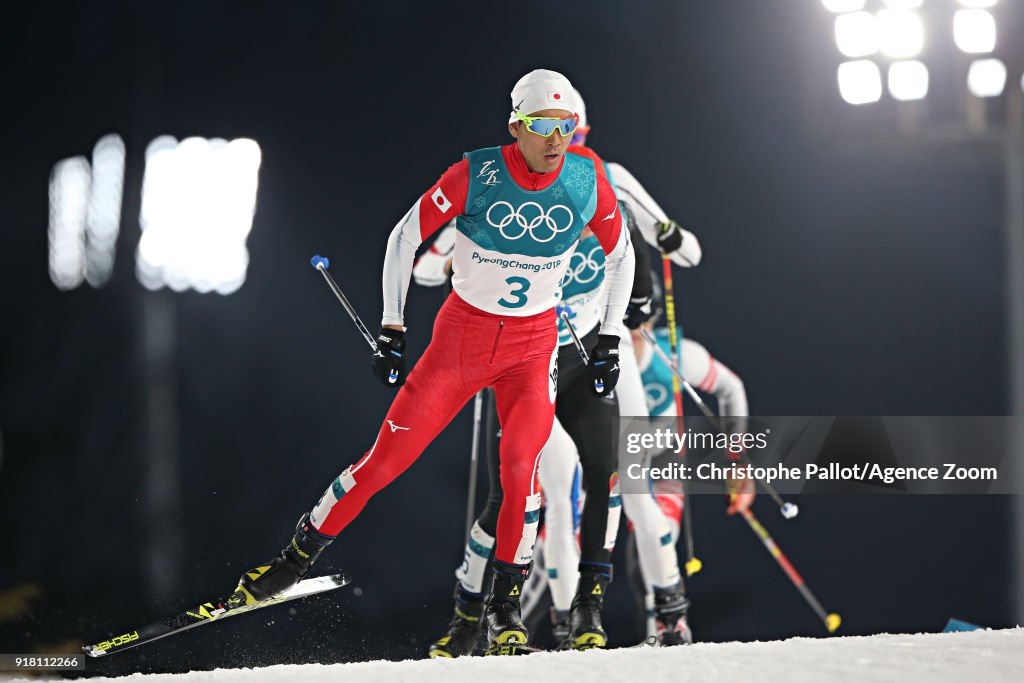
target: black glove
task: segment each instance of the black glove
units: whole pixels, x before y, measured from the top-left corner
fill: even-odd
[[[658,223],[658,234],[656,240],[661,251],[666,254],[674,252],[682,245],[683,235],[681,228],[675,221],[669,220],[670,221]]]
[[[643,296],[631,298],[626,310],[624,318],[624,323],[628,329],[633,330],[638,329],[641,325],[652,317],[652,300],[651,296]]]
[[[405,384],[405,366],[404,351],[405,347],[404,332],[382,327],[376,341],[378,350],[373,355],[371,359],[371,366],[374,373],[384,385],[395,387]]]
[[[591,391],[598,396],[606,396],[614,390],[619,376],[619,337],[614,335],[607,335],[599,334],[597,342],[591,352],[588,367],[588,373],[591,380]]]

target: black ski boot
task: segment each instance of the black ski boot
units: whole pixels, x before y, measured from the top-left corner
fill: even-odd
[[[521,594],[530,566],[514,565],[496,561],[493,564],[493,585],[485,610],[488,635],[488,655],[511,655],[520,654],[528,650],[527,642],[529,634],[521,618],[520,603]]]
[[[562,641],[560,649],[573,649],[582,650],[606,647],[607,635],[602,626],[601,617],[604,596],[611,581],[612,567],[608,565],[586,564],[581,563],[579,581],[577,591],[572,603],[569,622],[570,632],[566,639]]]
[[[552,625],[552,635],[557,645],[560,644],[568,637],[570,632],[569,625],[569,610],[557,610],[553,605],[550,610],[550,614]]]
[[[335,538],[320,533],[311,525],[308,512],[301,517],[296,527],[295,534],[289,544],[277,556],[267,563],[246,571],[240,579],[237,590],[230,600],[240,600],[246,604],[254,604],[263,601],[292,587],[304,578],[319,555]]]
[[[670,646],[690,644],[694,641],[687,620],[687,612],[689,604],[681,584],[672,588],[654,588],[655,608],[655,617],[658,636],[658,644],[662,646]]]
[[[456,582],[454,615],[449,624],[449,628],[446,634],[430,645],[428,652],[429,658],[452,658],[474,654],[482,632],[483,594],[475,594],[465,591],[460,582]]]

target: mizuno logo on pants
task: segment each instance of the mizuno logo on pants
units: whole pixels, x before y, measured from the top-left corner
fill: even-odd
[[[390,428],[392,433],[394,433],[400,430],[410,430],[410,427],[404,427],[397,425],[391,420],[386,420]]]

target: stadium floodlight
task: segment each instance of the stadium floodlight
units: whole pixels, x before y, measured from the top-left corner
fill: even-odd
[[[103,136],[96,144],[93,151],[91,180],[86,228],[86,280],[94,287],[100,287],[108,280],[112,272],[117,237],[119,232],[124,178],[125,156],[124,142],[118,134]]]
[[[855,11],[863,9],[864,5],[864,0],[821,0],[826,9],[835,13],[841,13]]]
[[[858,60],[840,63],[837,73],[840,93],[843,99],[850,104],[856,105],[874,102],[880,99],[882,92],[882,85],[880,72],[876,64],[869,60]]]
[[[49,182],[49,225],[48,230],[49,252],[49,273],[52,281],[60,290],[69,290],[79,286],[85,277],[86,267],[86,250],[85,235],[91,178],[89,162],[85,157],[79,156],[60,161],[53,167]]]
[[[1007,76],[1007,70],[1005,64],[997,58],[974,60],[969,69],[967,82],[968,88],[972,95],[980,98],[991,97],[996,97],[1002,94]]]
[[[877,18],[879,34],[879,46],[882,53],[893,58],[908,58],[916,56],[921,52],[924,42],[924,26],[918,14],[910,10],[898,9],[884,9],[878,12]]]
[[[225,140],[194,137],[179,141],[169,136],[160,136],[147,146],[140,222],[143,232],[138,246],[136,273],[141,283],[151,290],[166,286],[178,292],[191,288],[201,292],[231,293],[243,285],[249,259],[246,243],[254,215],[261,153],[257,143],[248,139]]]
[[[929,84],[929,73],[927,67],[922,62],[915,60],[895,62],[890,66],[888,74],[888,88],[891,96],[895,99],[901,101],[906,101],[923,99],[927,95]]]
[[[999,0],[959,0],[960,4],[966,7],[971,8],[985,9],[993,7],[997,2]]]
[[[94,287],[100,287],[108,280],[112,272],[117,237],[119,230],[124,178],[125,150],[123,139],[115,133],[100,138],[94,147],[91,167],[88,160],[81,156],[63,160],[55,165],[50,177],[49,194],[50,213],[49,230],[49,269],[51,278],[57,287],[64,290],[76,288],[85,280]]]
[[[994,50],[996,42],[996,23],[994,17],[987,11],[983,9],[963,9],[955,11],[954,20],[954,37],[956,45],[965,53],[988,53]]]
[[[884,0],[887,6],[894,9],[913,9],[921,7],[923,3],[923,0]]]
[[[835,35],[838,49],[843,55],[853,58],[866,57],[878,51],[878,32],[875,16],[868,12],[858,11],[837,16],[835,22]]]

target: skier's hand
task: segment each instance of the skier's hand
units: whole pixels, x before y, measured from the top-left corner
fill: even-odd
[[[395,387],[405,384],[405,360],[404,356],[405,344],[403,331],[382,327],[376,341],[377,345],[377,352],[371,357],[371,366],[374,373],[384,385]]]
[[[683,232],[679,224],[672,220],[658,224],[658,232],[656,240],[660,249],[665,255],[674,252],[682,245],[683,237]]]
[[[756,496],[756,488],[753,480],[749,479],[742,479],[734,478],[727,474],[725,482],[728,500],[727,515],[732,516],[738,512],[742,513],[749,509],[754,501]]]
[[[629,330],[636,330],[645,322],[651,318],[653,312],[652,307],[652,299],[650,295],[631,298],[627,307],[624,318],[624,323]]]
[[[599,334],[598,339],[590,354],[588,368],[588,374],[591,380],[590,390],[597,396],[605,396],[611,393],[616,386],[619,375],[619,337],[615,335],[607,335]]]

